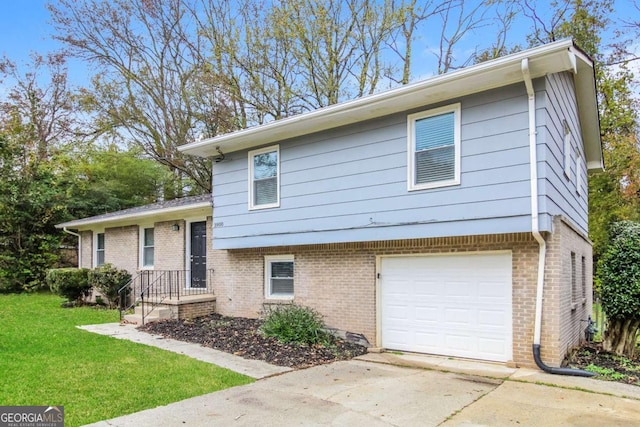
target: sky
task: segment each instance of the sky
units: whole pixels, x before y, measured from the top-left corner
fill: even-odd
[[[53,29],[50,23],[50,18],[46,6],[47,0],[0,0],[0,56],[5,55],[19,64],[28,62],[30,52],[35,51],[42,54],[53,51],[62,47],[60,43],[54,40],[51,36]],[[87,67],[77,60],[69,64],[69,79],[75,85],[87,85],[90,78]],[[616,13],[625,19],[630,20],[640,21],[640,12],[633,7],[633,0],[616,0]],[[509,39],[512,43],[517,42],[525,45],[524,35],[528,32],[528,22],[526,31],[518,31],[517,27],[510,34]],[[0,83],[0,98],[6,89]],[[429,54],[425,52],[423,60],[428,61],[434,57],[428,58]],[[544,15],[544,11],[539,12]],[[487,37],[491,37],[490,33]],[[473,41],[477,44],[477,40]]]

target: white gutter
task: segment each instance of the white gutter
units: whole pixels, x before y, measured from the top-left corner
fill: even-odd
[[[186,154],[207,157],[218,156],[218,149],[226,154],[271,143],[356,123],[447,101],[475,93],[522,82],[521,60],[525,58],[529,61],[529,71],[532,78],[542,77],[548,74],[575,70],[577,59],[581,62],[589,61],[585,55],[576,55],[576,49],[571,39],[566,39],[537,47],[409,84],[387,91],[381,92],[259,125],[180,146],[178,150]]]
[[[56,228],[77,227],[91,226],[112,223],[119,223],[125,221],[135,221],[142,220],[148,217],[155,216],[159,216],[176,213],[177,212],[188,212],[199,209],[207,208],[211,208],[211,202],[207,201],[194,204],[170,207],[171,208],[164,208],[160,207],[157,209],[145,211],[137,211],[121,215],[102,217],[91,217],[83,219],[75,220],[56,225]]]
[[[532,227],[532,234],[539,246],[537,280],[534,327],[534,335],[532,348],[534,361],[539,368],[548,373],[554,374],[587,377],[593,377],[594,373],[578,369],[551,367],[545,365],[541,358],[541,332],[542,308],[544,285],[544,276],[546,261],[546,243],[539,231],[538,181],[537,166],[537,146],[535,93],[529,68],[528,57],[521,60],[521,68],[528,97],[529,140],[530,156],[531,213]]]
[[[528,97],[529,137],[530,159],[531,212],[532,228],[532,234],[539,246],[537,282],[533,345],[540,345],[541,339],[541,330],[542,308],[544,285],[544,276],[546,253],[546,243],[539,231],[538,183],[537,164],[537,141],[536,130],[535,93],[530,75],[528,59],[524,58],[521,63],[521,66]]]
[[[81,268],[82,264],[82,258],[81,260],[82,254],[82,246],[81,242],[82,242],[80,234],[69,230],[68,231],[67,227],[63,227],[63,232],[77,237],[78,239],[78,268]]]
[[[540,344],[541,336],[542,301],[544,286],[544,276],[546,252],[546,243],[539,231],[538,183],[537,164],[537,148],[535,98],[535,93],[530,75],[528,58],[524,58],[521,62],[521,67],[527,92],[528,98],[529,138],[530,162],[531,213],[532,229],[532,234],[539,245],[537,284],[535,313],[534,334],[533,344]]]

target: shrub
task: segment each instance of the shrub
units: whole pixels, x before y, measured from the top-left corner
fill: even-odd
[[[607,350],[633,358],[635,353],[637,336],[640,329],[640,223],[628,221],[622,221],[613,224],[611,231],[612,239],[604,254],[599,260],[597,278],[600,283],[603,310],[607,318],[607,327],[604,334],[603,347]]]
[[[289,343],[308,344],[306,345],[320,344],[327,345],[332,343],[332,337],[326,330],[321,314],[310,308],[293,304],[278,305],[269,309],[266,313],[264,322],[261,328],[262,333],[267,336],[272,336],[283,342]]]
[[[120,296],[118,292],[120,288],[128,283],[131,279],[131,275],[128,271],[115,268],[112,264],[105,264],[89,272],[89,278],[90,284],[103,294],[108,301],[110,309],[118,306],[120,301]],[[130,289],[127,289],[126,295],[128,297]]]
[[[91,294],[91,284],[89,283],[88,270],[83,268],[61,268],[59,269],[51,269],[47,271],[45,279],[49,287],[52,292],[65,298],[71,303],[82,303],[84,298]]]

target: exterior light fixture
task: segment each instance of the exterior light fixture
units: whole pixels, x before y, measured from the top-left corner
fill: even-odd
[[[180,228],[179,224],[176,223],[171,226],[171,230],[174,231],[179,231]]]

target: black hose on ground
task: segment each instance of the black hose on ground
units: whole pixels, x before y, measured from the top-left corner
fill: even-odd
[[[578,369],[550,367],[544,364],[541,359],[540,354],[540,344],[533,344],[533,353],[534,359],[538,367],[545,372],[552,374],[564,375],[584,377],[592,377],[596,375],[596,373]]]

